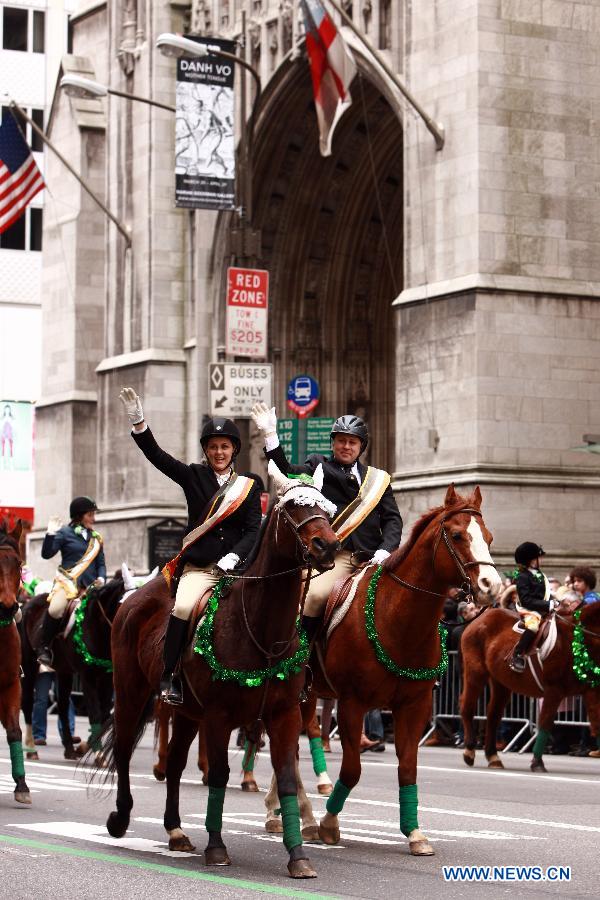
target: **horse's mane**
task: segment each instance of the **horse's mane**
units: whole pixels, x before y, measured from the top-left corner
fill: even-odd
[[[266,532],[272,516],[273,510],[277,501],[276,497],[271,503],[263,520],[256,540],[244,563],[243,570],[245,572],[253,565],[257,558]]]
[[[91,613],[96,606],[102,601],[108,600],[119,599],[123,594],[124,583],[120,572],[117,577],[112,578],[100,587],[89,589],[88,594],[88,612]],[[103,607],[106,613],[107,609]]]
[[[1,530],[0,531],[0,548],[10,548],[19,553],[19,547],[18,543],[12,536]]]
[[[453,506],[449,507],[443,505],[433,508],[422,515],[415,523],[412,528],[409,538],[396,550],[386,559],[382,565],[385,570],[393,570],[403,562],[414,547],[418,540],[423,534],[429,525],[439,516],[444,513],[448,516],[454,515],[467,508],[471,502],[471,498],[461,498]]]

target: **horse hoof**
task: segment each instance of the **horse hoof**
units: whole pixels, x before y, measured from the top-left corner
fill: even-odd
[[[168,846],[170,851],[185,852],[194,852],[196,848],[190,841],[187,835],[183,834],[178,836],[170,838]]]
[[[297,860],[290,860],[288,863],[288,870],[290,877],[297,879],[317,878],[317,873],[312,867],[308,859],[299,859]]]
[[[127,830],[127,822],[125,824],[117,812],[114,811],[110,813],[106,823],[106,827],[110,835],[115,838],[120,838],[124,836]]]
[[[68,760],[77,760],[80,754],[72,747],[68,748],[65,748],[64,753],[64,758]]]
[[[243,781],[241,784],[241,788],[243,792],[259,792],[258,786],[255,780],[249,781]]]
[[[100,769],[104,769],[108,767],[108,763],[105,756],[102,752],[97,752],[95,756],[95,766]]]
[[[326,784],[319,784],[317,787],[318,793],[323,796],[330,796],[333,791],[333,785],[330,783]]]
[[[39,761],[39,756],[38,752],[34,750],[35,751],[30,751],[26,753],[26,759],[29,761]]]
[[[303,840],[305,842],[320,842],[320,839],[318,826],[315,822],[314,824],[304,826],[301,831]]]
[[[208,783],[208,775],[207,773],[203,773],[202,778],[201,780],[203,785],[207,785]]]
[[[165,780],[166,775],[165,771],[161,770],[158,766],[153,766],[153,775],[157,781],[162,782]]]
[[[434,855],[434,851],[428,840],[424,839],[425,840],[416,840],[412,842],[409,842],[409,848],[411,855],[420,856],[430,856]]]
[[[207,848],[204,852],[204,857],[205,865],[210,866],[227,866],[232,864],[225,847],[214,847],[212,848]]]
[[[266,820],[265,825],[265,829],[267,833],[274,834],[283,834],[283,825],[281,820],[277,818],[271,818]]]
[[[547,771],[544,763],[542,758],[534,757],[531,763],[530,768],[532,772],[537,772],[546,773]]]
[[[488,761],[488,768],[495,769],[504,769],[504,766],[501,760],[496,756],[492,756]]]
[[[475,753],[471,751],[469,752],[463,752],[463,759],[466,764],[471,767],[474,765],[475,757]]]
[[[89,750],[89,745],[87,741],[82,741],[77,745],[77,749],[76,751],[79,756],[85,755]]]
[[[14,791],[14,797],[16,802],[27,805],[31,805],[32,801],[29,791]]]
[[[340,840],[340,831],[338,826],[328,827],[321,822],[318,827],[318,833],[322,842],[328,845],[336,845]]]

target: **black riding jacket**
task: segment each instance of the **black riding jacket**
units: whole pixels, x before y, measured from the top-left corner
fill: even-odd
[[[401,539],[403,523],[389,484],[377,506],[343,543],[343,549],[351,552],[364,551],[371,555],[380,548],[391,552],[398,547]],[[324,476],[322,494],[337,507],[336,516],[356,497],[360,488],[355,478],[349,479],[341,465],[334,460],[333,456],[328,457],[318,454],[310,455],[303,465],[293,465],[289,463],[282,448],[279,446],[271,451],[265,451],[266,458],[273,460],[284,474],[292,473],[297,474],[304,473],[312,475],[319,464],[323,464]],[[366,475],[367,467],[358,461],[358,467],[362,482]]]
[[[520,606],[524,608],[543,614],[549,613],[549,604],[547,600],[544,600],[546,589],[545,580],[541,572],[534,573],[528,569],[524,569],[518,575],[515,583]]]
[[[260,494],[263,487],[260,477],[252,473],[245,473],[255,482],[247,497],[237,510],[208,532],[185,551],[181,561],[199,567],[209,567],[230,552],[236,553],[243,562],[251,551],[258,536],[261,523],[261,513]],[[159,447],[149,428],[142,432],[132,432],[132,436],[148,460],[160,471],[180,486],[184,492],[188,509],[187,534],[202,523],[209,503],[219,489],[219,484],[212,468],[206,464],[187,464],[177,460]]]

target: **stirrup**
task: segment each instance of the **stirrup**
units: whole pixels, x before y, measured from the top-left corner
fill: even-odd
[[[526,661],[524,657],[520,655],[514,655],[509,661],[509,666],[514,672],[519,673],[523,673],[526,668]]]
[[[161,680],[160,699],[166,703],[172,705],[183,705],[183,696],[181,679],[177,676],[171,675],[162,681]]]
[[[37,654],[37,660],[38,664],[47,666],[52,668],[53,660],[53,653],[50,647],[45,645],[38,649]]]

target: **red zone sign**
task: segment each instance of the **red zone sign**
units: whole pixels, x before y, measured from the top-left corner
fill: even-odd
[[[227,271],[227,308],[226,331],[226,353],[237,356],[244,356],[252,358],[266,358],[267,352],[268,279],[270,274],[265,270],[229,267]]]

